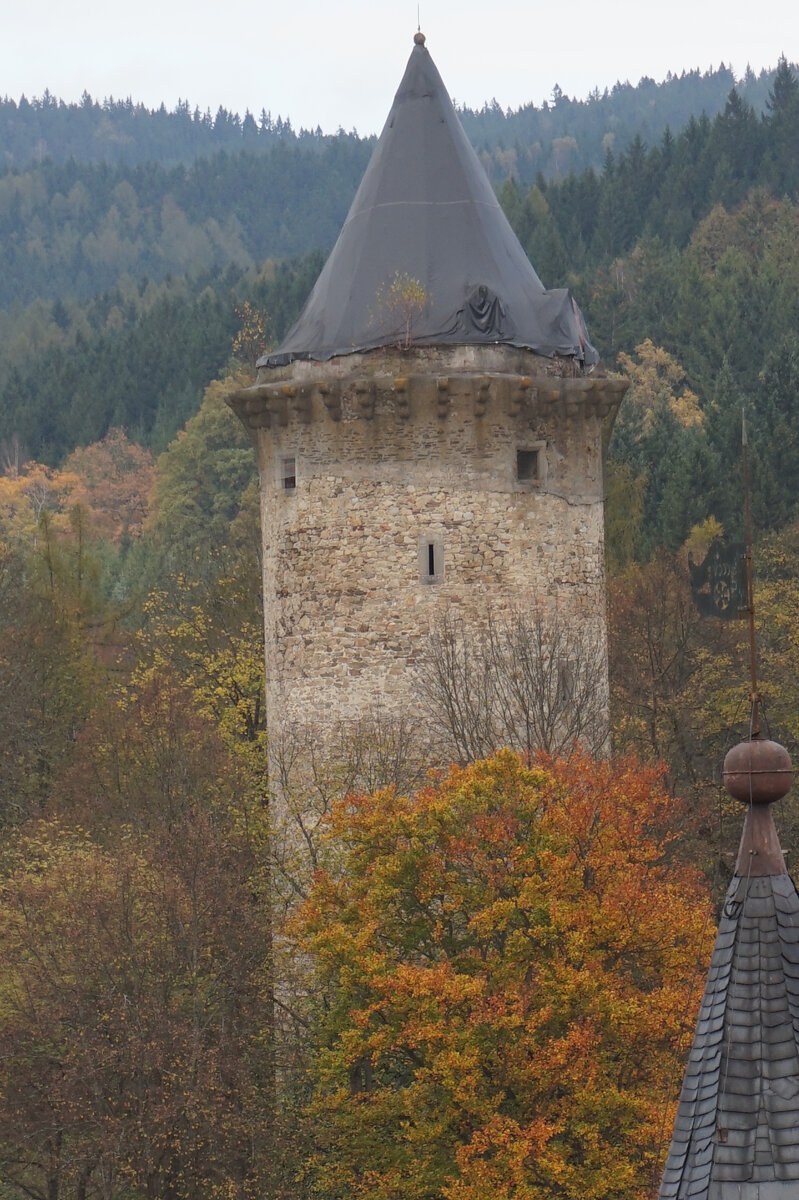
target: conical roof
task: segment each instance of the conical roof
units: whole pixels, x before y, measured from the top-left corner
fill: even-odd
[[[755,804],[749,806],[735,875],[726,897],[680,1099],[673,1137],[661,1183],[660,1200],[799,1200],[799,895],[784,863],[768,806]]]
[[[592,364],[598,357],[589,343],[581,314],[566,289],[545,290],[507,221],[482,166],[463,129],[421,34],[417,34],[408,65],[381,135],[339,237],[300,316],[278,351],[265,357],[258,365],[282,366],[296,358],[325,360],[334,356],[395,344],[507,343],[546,355],[573,356]]]

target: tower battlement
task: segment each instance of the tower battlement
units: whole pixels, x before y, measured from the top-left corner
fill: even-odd
[[[305,424],[326,418],[333,420],[374,419],[376,414],[393,414],[397,421],[405,421],[434,410],[438,418],[446,421],[463,398],[470,397],[475,417],[540,418],[557,412],[561,417],[596,416],[603,420],[614,416],[628,383],[624,380],[576,373],[572,360],[546,360],[523,351],[508,354],[506,347],[470,347],[468,356],[463,346],[446,350],[387,353],[383,351],[357,354],[325,363],[297,362],[276,370],[261,369],[257,383],[230,396],[228,402],[249,430],[286,427],[294,421]]]

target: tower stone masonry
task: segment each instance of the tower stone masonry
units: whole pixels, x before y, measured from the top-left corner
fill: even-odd
[[[449,616],[477,637],[486,622],[533,610],[590,636],[606,662],[605,582],[603,533],[604,451],[626,383],[601,373],[579,310],[567,290],[545,290],[517,241],[457,117],[419,33],[406,72],[344,228],[301,315],[279,350],[260,359],[256,382],[228,400],[256,440],[261,487],[269,739],[291,724],[318,728],[355,720],[376,709],[392,714],[419,712],[419,682],[428,666],[431,630]],[[598,693],[607,705],[605,666]]]

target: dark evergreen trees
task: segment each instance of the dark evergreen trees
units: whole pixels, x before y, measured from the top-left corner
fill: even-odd
[[[768,133],[766,159],[767,178],[775,194],[795,197],[799,187],[799,85],[793,69],[783,55],[779,61],[773,84],[768,97],[765,121]]]

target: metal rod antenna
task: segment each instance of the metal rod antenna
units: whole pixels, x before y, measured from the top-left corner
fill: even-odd
[[[742,409],[742,460],[744,491],[745,535],[745,554],[747,589],[747,606],[749,626],[750,672],[751,687],[750,698],[750,738],[760,735],[759,715],[760,697],[758,687],[753,575],[752,532],[750,488],[748,457],[748,434],[745,405]]]

